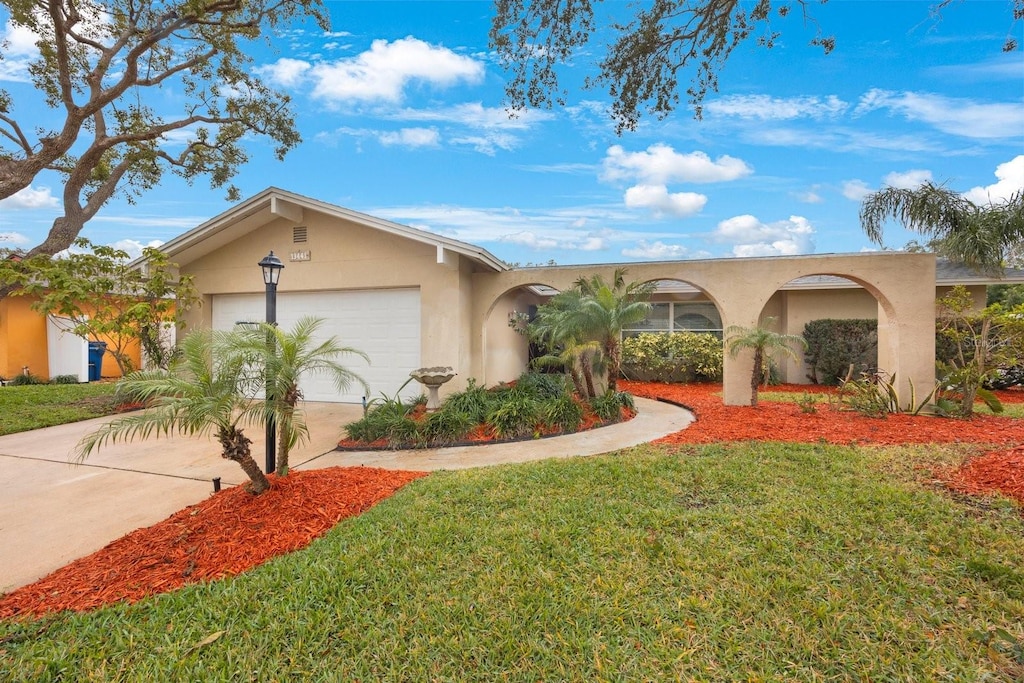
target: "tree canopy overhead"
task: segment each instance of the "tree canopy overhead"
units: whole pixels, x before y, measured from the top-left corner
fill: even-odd
[[[836,38],[824,33],[812,16],[813,7],[829,0],[656,0],[616,5],[616,10],[629,12],[625,22],[609,18],[611,13],[600,9],[602,0],[495,0],[495,12],[489,42],[512,75],[505,88],[511,110],[564,104],[566,92],[560,83],[559,70],[594,48],[602,50],[596,64],[599,74],[586,80],[585,87],[606,89],[612,98],[611,113],[618,133],[635,129],[644,110],[662,119],[679,106],[681,84],[689,80],[685,95],[700,119],[704,97],[718,89],[718,74],[736,47],[751,40],[761,47],[771,49],[781,35],[771,24],[797,10],[814,32],[809,42],[828,54],[836,45]],[[1024,0],[1008,0],[1014,23],[1024,17]],[[946,7],[961,0],[936,0],[929,10],[937,18]],[[1003,43],[1004,52],[1018,48],[1017,39],[1011,35]]]
[[[63,214],[55,219],[46,239],[28,253],[54,254],[70,246],[88,220],[117,192],[131,200],[158,184],[167,170],[188,180],[207,175],[213,187],[227,187],[229,198],[238,197],[230,180],[248,157],[241,140],[254,134],[271,138],[279,159],[300,142],[287,96],[266,86],[254,73],[245,45],[285,23],[311,17],[326,30],[329,21],[320,0],[2,0],[12,25],[35,34],[38,53],[27,68],[37,100],[29,103],[0,89],[0,200],[27,188],[41,172],[56,171],[63,178]],[[58,116],[55,127],[39,122],[39,110],[46,108]],[[169,93],[185,101],[167,106]],[[0,44],[0,60],[10,47]]]

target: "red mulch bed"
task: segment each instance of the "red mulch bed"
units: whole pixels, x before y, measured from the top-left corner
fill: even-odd
[[[898,414],[880,418],[865,417],[855,412],[832,409],[824,402],[818,404],[816,413],[806,413],[795,403],[761,402],[758,407],[722,405],[720,384],[672,384],[620,382],[623,389],[641,397],[666,399],[690,408],[697,416],[697,423],[690,428],[659,439],[655,443],[673,444],[755,440],[811,443],[892,445],[911,443],[980,443],[1013,446],[1024,441],[1024,425],[1018,420],[993,415],[977,415],[968,420]],[[771,386],[765,391],[814,392],[835,392],[831,388],[802,385]],[[1002,400],[1006,394],[1006,402],[1017,402],[1021,392],[998,392]]]
[[[150,527],[139,529],[27,586],[15,590],[0,599],[0,618],[25,615],[37,616],[62,610],[85,611],[119,601],[136,602],[142,598],[192,584],[238,574],[277,556],[301,549],[345,518],[359,514],[426,473],[368,468],[336,468],[308,471],[294,471],[282,479],[270,474],[271,490],[254,497],[239,486],[227,489]]]
[[[186,585],[241,573],[274,557],[303,548],[343,518],[358,514],[426,473],[362,468],[334,468],[293,472],[284,480],[271,476],[272,490],[255,498],[239,487],[225,490],[150,527],[134,531],[92,555],[80,559],[38,581],[0,597],[0,617],[37,616],[62,610],[85,611],[119,601],[132,602]],[[985,415],[966,420],[900,415],[880,419],[832,409],[822,402],[816,414],[806,414],[794,403],[763,402],[757,408],[722,406],[721,385],[621,382],[620,388],[642,397],[664,399],[687,406],[697,415],[697,422],[689,428],[655,441],[662,444],[685,444],[751,440],[845,444],[960,443],[994,444],[1007,447],[969,460],[962,468],[944,475],[951,489],[973,495],[998,492],[1024,503],[1024,421]],[[770,391],[821,392],[830,389],[803,385],[770,387]],[[1024,403],[1024,390],[996,392],[1004,403]],[[485,443],[489,437],[483,432],[476,437]]]
[[[637,396],[666,399],[690,408],[698,420],[689,428],[656,440],[660,444],[692,444],[728,441],[779,441],[799,443],[864,444],[888,445],[934,443],[972,443],[997,445],[1006,447],[971,459],[956,471],[937,473],[952,490],[974,495],[999,493],[1024,503],[1024,420],[990,415],[976,415],[968,420],[899,414],[880,418],[865,417],[854,412],[832,409],[825,403],[818,404],[816,413],[805,413],[795,403],[761,402],[758,407],[723,406],[720,384],[673,384],[621,382],[619,387]],[[834,388],[802,385],[769,386],[765,391],[836,393]],[[1014,389],[995,392],[1003,403],[1024,403],[1024,391]]]

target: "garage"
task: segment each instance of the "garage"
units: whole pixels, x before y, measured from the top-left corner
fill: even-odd
[[[384,394],[391,396],[408,380],[410,371],[420,367],[420,291],[413,288],[398,289],[297,292],[278,292],[277,305],[278,326],[286,330],[291,329],[296,321],[307,315],[324,320],[318,334],[325,340],[333,336],[343,345],[363,351],[370,357],[370,366],[359,356],[345,355],[339,361],[365,379],[370,386],[370,399]],[[214,329],[229,330],[238,322],[261,321],[265,319],[265,294],[218,294],[213,296],[212,320]],[[344,394],[338,394],[327,375],[304,377],[300,385],[306,401],[360,403],[363,396],[363,389],[354,383]],[[422,390],[418,384],[410,383],[402,393],[404,397],[417,396]]]

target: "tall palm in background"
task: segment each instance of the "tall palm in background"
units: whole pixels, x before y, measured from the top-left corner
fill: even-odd
[[[246,489],[256,496],[270,488],[269,481],[251,455],[251,441],[244,435],[242,425],[261,422],[263,406],[253,400],[259,387],[242,356],[218,353],[219,348],[229,345],[231,333],[197,330],[187,335],[180,343],[181,353],[166,370],[136,371],[123,378],[118,386],[118,393],[148,405],[144,411],[117,418],[84,437],[77,446],[76,455],[81,462],[94,450],[106,444],[158,436],[214,434],[222,448],[221,457],[236,462],[250,479]]]
[[[968,200],[960,194],[929,182],[913,190],[887,187],[866,197],[859,212],[862,227],[869,238],[881,245],[885,221],[891,219],[899,221],[906,228],[930,237],[929,246],[940,255],[983,271],[998,272],[1006,263],[1007,258],[1020,251],[1024,238],[1024,190],[1017,192],[1004,202],[979,205]]]
[[[753,366],[751,378],[751,405],[756,407],[758,403],[758,389],[765,375],[765,362],[776,352],[781,352],[795,360],[799,360],[799,356],[791,346],[796,345],[806,349],[807,343],[801,336],[780,334],[767,328],[774,322],[775,318],[766,318],[764,324],[752,328],[732,326],[726,331],[726,344],[732,357],[736,357],[742,350],[753,349]]]
[[[315,340],[316,334],[323,320],[308,316],[299,320],[292,330],[283,330],[274,325],[263,323],[255,330],[247,330],[227,338],[226,354],[245,358],[250,367],[259,368],[259,372],[270,378],[269,389],[264,393],[271,398],[264,404],[264,419],[274,419],[278,430],[277,476],[286,476],[289,468],[289,453],[291,448],[307,439],[309,435],[302,411],[297,408],[302,395],[299,383],[301,378],[318,375],[327,375],[339,393],[348,389],[354,382],[362,385],[365,394],[369,394],[369,386],[360,376],[340,363],[338,358],[348,355],[356,355],[369,363],[369,357],[362,351],[341,345],[335,337],[322,341]]]

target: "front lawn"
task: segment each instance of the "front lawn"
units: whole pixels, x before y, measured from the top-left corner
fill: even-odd
[[[931,467],[960,463],[969,446],[876,447],[749,443],[644,447],[605,456],[434,474],[411,484],[359,517],[348,519],[309,547],[237,577],[87,614],[65,614],[38,621],[0,621],[0,667],[13,680],[772,680],[1019,680],[1024,674],[1024,525],[1015,506],[1003,499],[958,499],[932,484]]]
[[[0,387],[0,435],[26,431],[108,415],[117,411],[118,403],[113,396],[116,386],[115,382],[95,382],[84,384],[53,384]]]

